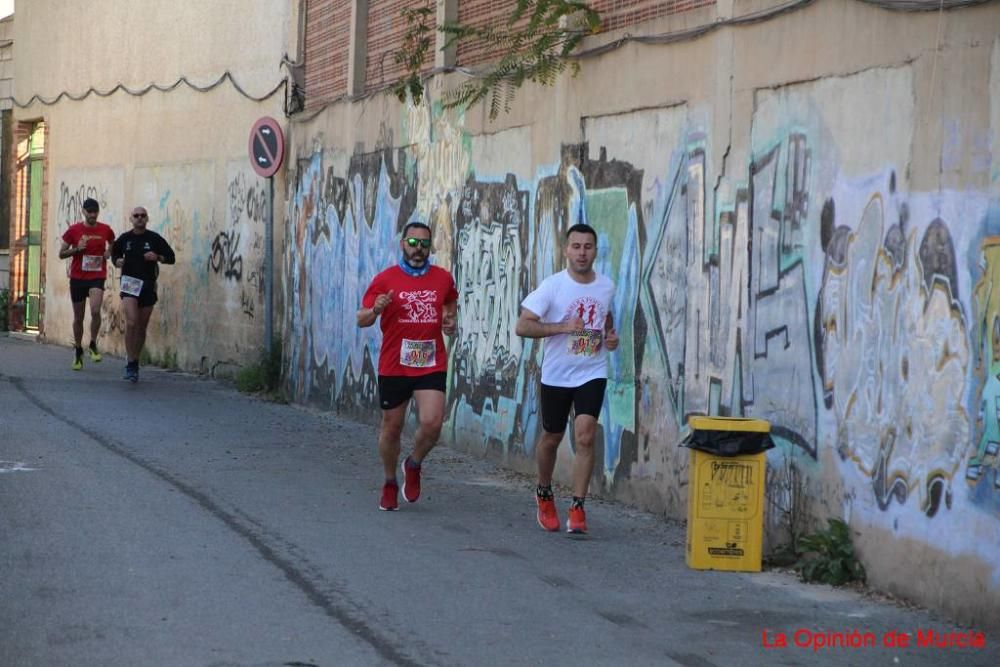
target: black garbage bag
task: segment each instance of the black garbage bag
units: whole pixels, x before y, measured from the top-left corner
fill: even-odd
[[[689,448],[724,457],[757,454],[775,447],[770,435],[770,423],[764,420],[747,418],[695,416],[689,419],[688,424],[691,430],[687,437],[681,442],[680,446]]]

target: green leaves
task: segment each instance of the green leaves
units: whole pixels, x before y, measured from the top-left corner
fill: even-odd
[[[284,402],[281,387],[282,351],[282,341],[276,337],[272,343],[270,351],[261,351],[259,359],[256,363],[246,365],[238,371],[235,377],[236,388],[242,393],[263,393],[273,400]]]
[[[586,3],[575,0],[519,0],[508,21],[498,25],[473,26],[454,23],[440,26],[439,30],[447,35],[445,49],[460,41],[475,41],[485,45],[486,52],[502,54],[498,59],[473,79],[444,94],[443,108],[469,108],[489,97],[489,119],[494,120],[501,111],[508,112],[517,90],[527,81],[551,86],[567,68],[574,77],[579,71],[579,64],[570,60],[571,54],[586,36],[600,30],[600,15]],[[427,7],[419,9],[404,9],[402,13],[408,24],[401,49],[395,54],[396,62],[406,67],[406,74],[394,85],[394,91],[401,101],[405,101],[408,92],[418,104],[423,93],[420,69],[432,44],[433,9]]]
[[[856,580],[864,582],[866,575],[864,568],[860,562],[856,560],[849,529],[846,523],[839,519],[831,518],[828,522],[828,528],[799,538],[795,546],[799,557],[796,569],[805,582],[820,582],[838,586]]]
[[[393,92],[401,102],[405,102],[408,94],[413,98],[415,104],[419,104],[423,94],[423,84],[419,74],[434,44],[433,25],[435,14],[434,9],[429,6],[414,8],[404,8],[400,13],[407,23],[401,47],[394,54],[394,62],[404,67],[406,74],[393,85]]]

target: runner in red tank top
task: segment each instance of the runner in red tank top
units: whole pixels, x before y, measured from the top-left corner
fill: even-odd
[[[405,226],[400,243],[402,255],[399,263],[376,275],[366,290],[357,317],[358,327],[369,327],[379,318],[383,337],[378,366],[379,403],[383,411],[378,444],[385,475],[379,510],[394,510],[398,508],[398,484],[395,472],[400,453],[400,438],[407,408],[411,398],[417,402],[419,424],[412,453],[403,461],[403,497],[409,502],[416,502],[420,493],[421,463],[437,442],[444,421],[447,359],[443,335],[452,335],[455,330],[458,297],[453,278],[447,270],[430,265],[431,231],[425,223],[411,222]]]

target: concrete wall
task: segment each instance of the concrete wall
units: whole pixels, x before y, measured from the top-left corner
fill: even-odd
[[[63,230],[81,218],[82,199],[94,196],[102,205],[101,219],[119,233],[131,227],[126,216],[133,206],[142,204],[150,211],[150,228],[164,235],[177,251],[177,265],[160,267],[159,302],[146,345],[154,359],[175,361],[182,368],[218,371],[255,361],[264,341],[263,262],[268,183],[252,171],[247,154],[250,129],[264,115],[283,119],[282,55],[297,29],[291,3],[281,1],[248,3],[232,0],[203,3],[164,3],[154,0],[100,0],[77,4],[46,0],[35,0],[18,7],[16,27],[15,121],[22,124],[44,120],[47,127],[47,193],[44,334],[49,341],[68,344],[72,338],[66,262],[56,256]],[[101,344],[107,349],[123,354],[123,321],[115,282],[109,279]],[[284,181],[278,176],[274,201],[284,200]],[[145,90],[152,84],[172,88],[167,91]],[[79,102],[59,93],[78,96],[93,91]],[[228,72],[231,78],[209,87]]]
[[[695,40],[657,46],[629,43],[600,57],[584,59],[579,78],[563,78],[551,89],[523,88],[510,114],[491,124],[480,107],[462,115],[400,106],[386,96],[338,106],[291,126],[293,153],[284,263],[287,386],[296,400],[376,420],[374,367],[381,342],[376,328],[357,330],[353,316],[369,278],[395,259],[398,230],[411,218],[434,223],[438,262],[454,271],[460,293],[460,327],[451,349],[446,439],[462,448],[530,472],[538,421],[539,345],[512,334],[521,298],[561,265],[560,238],[568,225],[586,220],[601,232],[598,268],[617,282],[616,317],[623,346],[613,357],[594,490],[679,518],[686,509],[687,454],[677,448],[688,414],[750,415],[771,420],[779,446],[769,453],[767,525],[770,541],[834,515],[849,521],[873,584],[987,627],[1000,618],[1000,454],[1000,300],[1000,137],[1000,8],[994,4],[940,13],[889,12],[860,2],[828,0],[751,24],[721,27]],[[713,24],[774,3],[735,2],[649,23],[647,34]],[[463,78],[433,80],[430,101]],[[566,482],[571,443],[565,443],[557,474]]]

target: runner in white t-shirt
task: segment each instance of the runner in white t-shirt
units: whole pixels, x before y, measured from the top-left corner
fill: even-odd
[[[607,352],[616,350],[619,341],[612,318],[613,282],[593,269],[597,248],[597,233],[586,224],[576,224],[567,231],[565,253],[568,265],[566,269],[547,278],[523,300],[521,313],[515,329],[518,336],[544,339],[540,398],[543,431],[536,445],[538,480],[536,495],[538,524],[545,530],[557,531],[560,524],[551,485],[558,447],[565,432],[571,406],[574,411],[573,425],[576,450],[572,469],[573,499],[567,522],[567,532],[584,534],[587,530],[584,502],[595,463],[594,442],[607,381]]]

